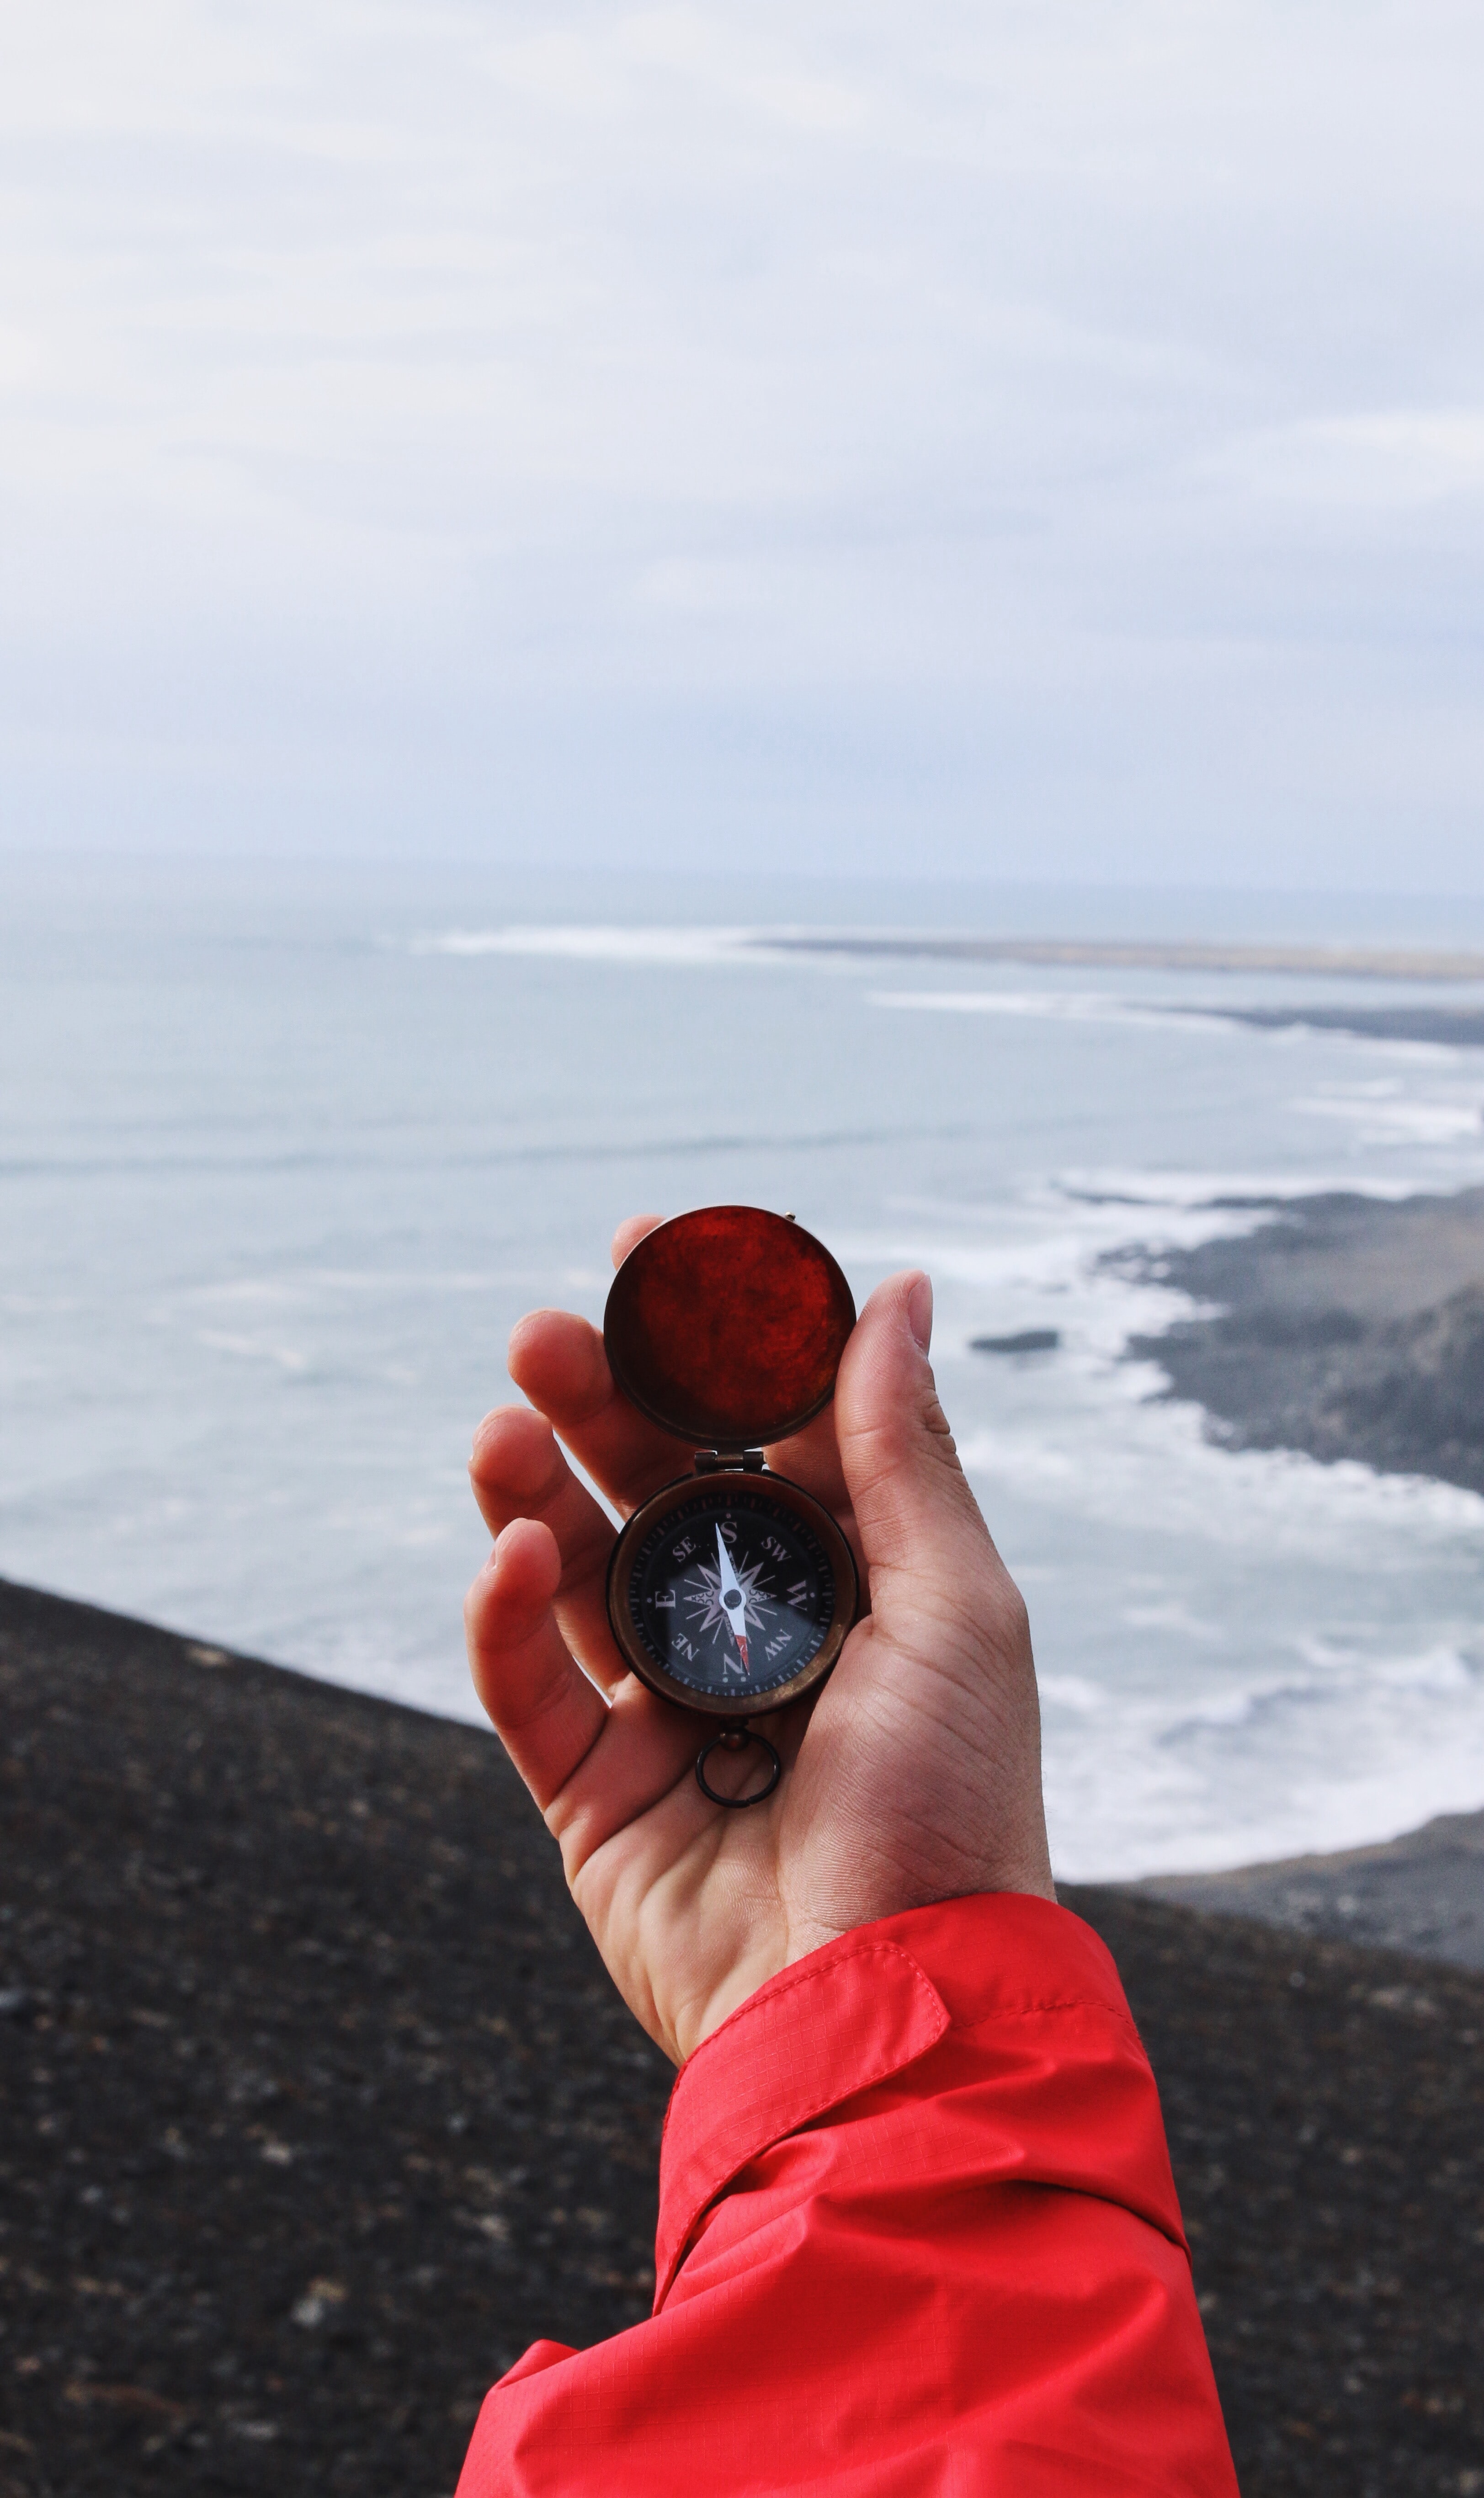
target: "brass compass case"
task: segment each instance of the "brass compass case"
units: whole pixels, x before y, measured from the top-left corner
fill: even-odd
[[[607,1590],[611,1624],[624,1659],[649,1687],[667,1700],[730,1721],[782,1709],[816,1686],[832,1669],[858,1613],[858,1578],[849,1547],[828,1512],[786,1479],[760,1468],[679,1478],[651,1498],[629,1523],[612,1557]],[[758,1668],[737,1658],[707,1542],[712,1530],[735,1552],[743,1538],[759,1555],[742,1565],[765,1574],[770,1560],[792,1569],[792,1578],[753,1582],[764,1632]]]
[[[800,1487],[763,1466],[762,1446],[791,1436],[827,1405],[855,1314],[847,1281],[827,1250],[790,1219],[748,1207],[713,1207],[676,1218],[641,1240],[617,1273],[605,1315],[605,1342],[615,1381],[641,1412],[697,1449],[693,1468],[644,1502],[619,1534],[609,1570],[607,1610],[623,1658],[651,1689],[673,1703],[735,1724],[785,1707],[818,1685],[834,1666],[859,1608],[857,1573],[848,1544],[830,1513]]]

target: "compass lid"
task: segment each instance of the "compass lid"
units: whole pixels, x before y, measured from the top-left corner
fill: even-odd
[[[698,1209],[664,1222],[636,1244],[619,1267],[607,1300],[603,1332],[611,1371],[623,1393],[648,1418],[693,1446],[741,1449],[789,1437],[830,1403],[839,1360],[857,1316],[848,1282],[829,1250],[793,1221],[755,1207],[729,1205]]]

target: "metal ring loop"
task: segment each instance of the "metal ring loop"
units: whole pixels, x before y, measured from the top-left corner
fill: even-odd
[[[715,1805],[732,1809],[747,1809],[764,1802],[774,1792],[781,1776],[781,1759],[774,1746],[757,1731],[743,1725],[724,1727],[703,1746],[695,1761],[695,1776],[703,1793]],[[731,1796],[720,1793],[710,1784],[705,1773],[705,1766],[711,1752],[720,1745],[735,1753],[755,1743],[770,1757],[771,1771],[763,1787],[754,1793]]]

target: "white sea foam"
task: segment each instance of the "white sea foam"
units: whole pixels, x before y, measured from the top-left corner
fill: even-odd
[[[1453,1145],[1476,1141],[1484,1132],[1484,1083],[1476,1082],[1470,1089],[1448,1098],[1405,1096],[1400,1085],[1376,1083],[1340,1088],[1296,1099],[1294,1108],[1304,1116],[1342,1120],[1355,1127],[1360,1143],[1373,1146]]]
[[[985,1209],[982,1233],[942,1228],[858,1232],[844,1235],[842,1253],[875,1265],[923,1264],[937,1276],[989,1293],[1017,1287],[1041,1292],[1064,1290],[1075,1281],[1089,1295],[1122,1295],[1136,1301],[1143,1291],[1098,1265],[1104,1252],[1126,1245],[1132,1233],[1151,1249],[1192,1247],[1215,1237],[1243,1236],[1270,1218],[1270,1208],[1260,1204],[1215,1204],[1209,1178],[1182,1196],[1178,1188],[1135,1199],[1129,1192],[1052,1186],[1024,1192],[1013,1209]],[[1187,1299],[1159,1288],[1164,1305],[1189,1307]]]
[[[1186,1603],[1177,1599],[1156,1603],[1125,1604],[1121,1610],[1121,1619],[1133,1629],[1176,1631],[1185,1637],[1204,1642],[1218,1640],[1223,1636],[1220,1626],[1200,1617]]]
[[[762,959],[762,933],[736,927],[583,925],[516,925],[482,929],[457,929],[417,937],[410,944],[412,952],[458,957],[501,956],[545,957],[568,961],[637,966],[756,964]]]
[[[1416,1187],[1414,1178],[1307,1162],[1301,1170],[1278,1168],[1160,1169],[1153,1173],[1123,1166],[1062,1168],[1055,1184],[1061,1197],[1130,1208],[1178,1208],[1222,1221],[1231,1213],[1246,1214],[1256,1204],[1255,1221],[1268,1220],[1267,1201],[1282,1201],[1337,1191],[1397,1201]]]
[[[1229,1450],[1205,1439],[1201,1411],[1191,1404],[1148,1401],[1133,1407],[1115,1431],[1105,1409],[1095,1429],[1098,1400],[1088,1395],[1081,1402],[1085,1426],[1075,1447],[1067,1445],[1069,1414],[1049,1409],[1045,1427],[974,1431],[959,1444],[965,1472],[991,1485],[1012,1485],[1020,1498],[1058,1497],[1075,1482],[1081,1515],[1132,1532],[1155,1527],[1184,1535],[1199,1529],[1201,1544],[1246,1549],[1258,1541],[1265,1552],[1338,1558],[1362,1531],[1391,1528],[1409,1545],[1468,1540],[1484,1559],[1484,1495],[1423,1476],[1382,1474],[1352,1460],[1324,1464],[1298,1451]]]
[[[1117,1023],[1128,1026],[1198,1022],[1205,1028],[1229,1032],[1239,1029],[1214,1011],[1208,1015],[1183,1008],[1167,1011],[1146,1002],[1127,1000],[1106,992],[1040,992],[1015,988],[990,988],[965,991],[939,990],[872,992],[868,1003],[876,1007],[914,1011],[1002,1016],[1010,1018],[1079,1023]]]
[[[1473,1808],[1484,1777],[1484,1698],[1479,1678],[1456,1649],[1415,1656],[1375,1653],[1341,1675],[1263,1678],[1213,1691],[1174,1713],[1157,1697],[1124,1706],[1098,1721],[1099,1757],[1053,1709],[1046,1720],[1049,1805],[1058,1871],[1068,1878],[1094,1876],[1115,1861],[1125,1874],[1216,1870],[1226,1864],[1349,1846],[1395,1836],[1437,1811]],[[1223,1810],[1219,1818],[1200,1809],[1214,1771],[1222,1779]],[[1431,1711],[1427,1741],[1418,1743],[1419,1694]],[[1440,1736],[1449,1747],[1444,1761],[1432,1748]]]

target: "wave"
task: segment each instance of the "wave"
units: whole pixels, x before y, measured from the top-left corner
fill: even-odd
[[[1044,1677],[1049,1817],[1057,1871],[1063,1878],[1131,1878],[1158,1873],[1203,1872],[1385,1841],[1442,1812],[1475,1809],[1484,1794],[1484,1681],[1479,1658],[1455,1641],[1418,1650],[1378,1650],[1330,1674],[1269,1674],[1173,1707],[1167,1694],[1119,1695],[1110,1707],[1059,1688],[1064,1678]]]
[[[1484,1531],[1484,1495],[1427,1476],[1381,1473],[1352,1458],[1327,1463],[1291,1450],[1232,1450],[1206,1440],[1199,1407],[1147,1398],[1150,1366],[1124,1365],[1120,1376],[1133,1381],[1123,1426],[1115,1437],[1087,1430],[1075,1447],[1062,1435],[1066,1415],[1049,1416],[1045,1428],[1018,1425],[971,1431],[960,1445],[961,1460],[971,1479],[1005,1486],[1023,1502],[1051,1498],[1059,1509],[1073,1493],[1080,1518],[1135,1534],[1190,1532],[1208,1547],[1262,1551],[1267,1558],[1342,1558],[1358,1532],[1395,1530],[1405,1545],[1454,1544],[1475,1553]]]
[[[1476,1679],[1460,1648],[1451,1644],[1437,1644],[1422,1651],[1369,1660],[1352,1659],[1347,1668],[1331,1668],[1327,1673],[1276,1679],[1216,1694],[1184,1709],[1158,1736],[1162,1744],[1178,1744],[1215,1728],[1257,1727],[1301,1710],[1341,1705],[1350,1712],[1365,1695],[1385,1700],[1391,1693],[1468,1694],[1473,1690]]]
[[[1103,992],[1044,992],[1006,988],[966,991],[877,991],[869,993],[869,1004],[886,1009],[970,1014],[988,1014],[1024,1019],[1085,1023],[1189,1027],[1194,1024],[1226,1034],[1239,1035],[1241,1028],[1216,1010],[1184,1008],[1166,1009],[1144,1001],[1126,1001]]]
[[[757,964],[766,948],[766,932],[726,926],[516,925],[480,930],[454,930],[416,937],[409,944],[412,953],[458,957],[518,956],[637,965],[680,965]]]
[[[1379,1086],[1360,1086],[1334,1090],[1296,1100],[1291,1107],[1305,1115],[1346,1121],[1355,1127],[1362,1144],[1388,1146],[1406,1145],[1442,1146],[1484,1141],[1484,1116],[1476,1090],[1455,1099],[1407,1099]]]
[[[1397,1201],[1416,1192],[1417,1181],[1343,1169],[1266,1171],[1258,1170],[1163,1169],[1153,1175],[1133,1167],[1105,1166],[1063,1169],[1053,1183],[1062,1198],[1089,1203],[1154,1209],[1168,1207],[1220,1214],[1254,1208],[1262,1216],[1274,1202],[1301,1200],[1310,1196],[1342,1193]]]

